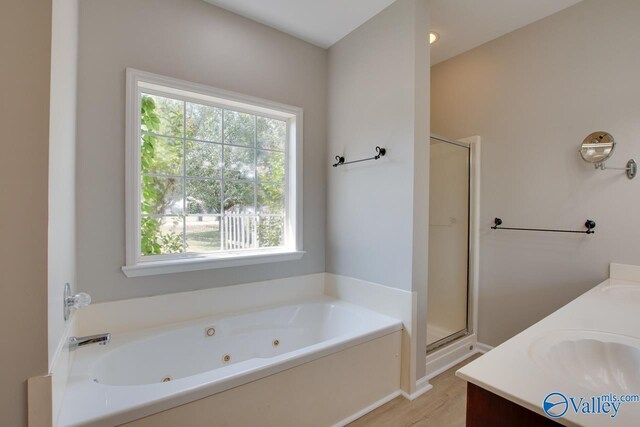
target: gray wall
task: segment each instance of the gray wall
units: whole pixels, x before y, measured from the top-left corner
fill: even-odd
[[[597,171],[581,160],[577,151],[580,141],[594,130],[610,131],[619,143],[609,166],[623,166],[630,157],[640,158],[640,86],[638,82],[640,34],[640,2],[634,0],[586,1],[438,65],[432,68],[432,131],[455,138],[477,135],[482,136],[481,219],[479,340],[491,345],[497,345],[555,310],[608,277],[608,263],[613,262],[640,264],[640,228],[637,221],[640,204],[640,178],[629,182],[621,171]],[[489,231],[494,216],[501,216],[506,225],[580,229],[587,218],[597,221],[597,232],[594,236],[500,231]]]
[[[352,277],[406,290],[412,290],[413,176],[415,110],[415,34],[412,14],[414,2],[410,0],[399,0],[329,49],[329,127],[327,173],[328,198],[326,263],[328,272]],[[349,160],[373,156],[377,145],[387,148],[387,154],[382,160],[332,168],[333,156],[340,155]]]
[[[47,374],[47,213],[50,74],[52,5],[50,0],[7,0],[2,2],[0,17],[0,49],[3,59],[0,63],[0,127],[3,131],[2,140],[5,151],[0,158],[0,197],[4,208],[0,212],[0,234],[3,243],[0,247],[0,262],[2,298],[0,298],[0,334],[2,341],[0,360],[2,379],[0,383],[0,423],[4,426],[27,426],[27,407],[26,378]]]
[[[77,211],[78,215],[77,242],[78,287],[92,295],[96,302],[214,287],[325,271],[325,235],[326,111],[327,51],[198,0],[83,0],[80,5],[80,19],[77,184]],[[120,270],[125,261],[125,184],[124,180],[125,116],[125,67],[130,67],[301,107],[305,112],[304,135],[304,249],[308,253],[299,261],[129,279]],[[141,30],[149,22],[148,30]]]
[[[399,0],[361,26],[329,49],[329,131],[327,161],[324,166],[327,170],[327,224],[326,271],[419,293],[418,330],[418,352],[423,358],[426,339],[426,304],[428,197],[429,70],[428,13],[426,0]],[[381,160],[333,168],[329,165],[337,154],[349,160],[373,156],[377,145],[387,148],[388,154]],[[417,363],[417,379],[424,375],[424,363]]]

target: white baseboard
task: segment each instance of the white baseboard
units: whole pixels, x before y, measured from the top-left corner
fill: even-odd
[[[402,391],[402,396],[406,399],[411,401],[416,399],[433,388],[433,386],[428,382],[428,378],[425,376],[416,382],[416,391],[410,394]]]
[[[416,382],[416,392],[409,394],[401,390],[396,391],[375,402],[361,410],[342,420],[334,424],[333,427],[342,427],[347,425],[387,403],[399,396],[402,396],[406,399],[412,401],[433,388],[433,387],[428,381],[427,377],[424,377]]]
[[[476,350],[481,353],[486,353],[492,350],[494,347],[489,345],[478,342],[476,344]]]
[[[426,356],[426,375],[429,380],[442,373],[480,351],[477,346],[475,333],[449,344],[442,348],[437,350]]]
[[[381,406],[389,402],[402,394],[401,390],[398,390],[373,403],[365,408],[342,420],[333,425],[333,427],[341,427],[345,426],[358,419]]]
[[[458,358],[453,360],[447,364],[434,371],[429,373],[429,379],[431,379],[439,375],[472,356],[478,352],[471,352],[469,353],[464,355]]]

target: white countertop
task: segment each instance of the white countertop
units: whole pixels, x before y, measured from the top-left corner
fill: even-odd
[[[597,331],[614,334],[621,339],[640,345],[640,267],[612,264],[610,278],[534,325],[457,371],[457,376],[537,413],[546,416],[542,408],[542,402],[549,393],[559,392],[568,397],[589,397],[612,393],[621,394],[620,390],[592,387],[588,388],[580,384],[567,374],[544,365],[536,351],[538,345],[551,337],[574,334],[580,331]],[[558,423],[569,426],[640,426],[640,403],[622,403],[615,418],[611,418],[611,414],[578,414],[570,407],[563,417],[554,419]],[[640,359],[631,358],[630,364],[640,367]],[[627,390],[626,394],[640,394],[640,389]],[[633,384],[640,381],[640,369],[638,369]],[[612,287],[618,287],[619,293],[611,294]]]

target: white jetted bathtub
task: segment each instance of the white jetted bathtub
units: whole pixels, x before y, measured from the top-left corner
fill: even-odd
[[[223,317],[215,317],[158,328],[113,335],[109,345],[85,347],[76,351],[61,414],[60,426],[113,426],[134,420],[215,394],[398,331],[402,328],[401,321],[355,305],[322,296],[305,302]]]

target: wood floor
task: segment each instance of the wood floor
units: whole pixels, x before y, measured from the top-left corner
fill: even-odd
[[[434,388],[413,401],[408,401],[402,397],[398,397],[361,418],[350,424],[350,427],[370,426],[391,427],[465,427],[466,399],[466,382],[454,376],[456,370],[480,356],[479,353],[434,378],[430,382]]]

